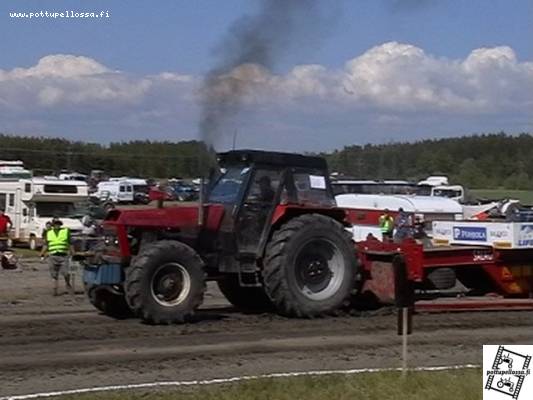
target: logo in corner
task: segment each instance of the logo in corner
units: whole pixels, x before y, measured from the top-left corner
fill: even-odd
[[[524,399],[530,399],[533,394],[533,379],[529,378],[531,372],[529,368],[533,352],[533,346],[503,346],[483,346],[484,363],[484,367],[486,379],[484,387],[484,400],[509,399],[519,400],[521,393],[525,395]]]

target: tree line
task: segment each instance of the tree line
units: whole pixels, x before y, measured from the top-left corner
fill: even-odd
[[[519,135],[508,135],[504,133],[496,133],[440,139],[425,140],[409,143],[392,143],[379,145],[347,146],[340,150],[321,155],[327,158],[330,170],[361,179],[397,179],[420,180],[432,175],[447,175],[450,179],[450,183],[460,184],[473,189],[483,188],[492,189],[514,189],[533,190],[533,135],[524,133]]]
[[[327,159],[330,171],[360,179],[401,179],[416,180],[425,178],[430,175],[447,175],[452,183],[458,183],[470,188],[533,189],[533,134],[510,135],[498,133],[400,143],[357,145],[348,146],[330,153],[320,153]],[[53,174],[65,169],[86,173],[96,169],[101,169],[114,176],[122,175],[163,178],[178,177],[190,178],[205,174],[214,163],[214,152],[202,142],[194,140],[181,142],[138,140],[105,145],[55,138],[17,136],[0,134],[0,160],[23,160],[26,166],[40,174]]]
[[[126,142],[112,143],[107,146],[99,144],[56,138],[16,136],[0,134],[0,160],[22,160],[27,168],[34,170],[35,174],[43,175],[50,174],[56,174],[63,170],[74,171],[87,174],[92,170],[103,170],[111,176],[130,176],[163,178],[180,177],[196,177],[207,172],[215,161],[214,153],[202,142],[193,140],[189,141],[173,142],[166,141],[160,142],[139,140]]]

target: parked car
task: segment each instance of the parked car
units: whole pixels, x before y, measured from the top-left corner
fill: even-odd
[[[199,190],[197,186],[192,184],[183,183],[179,183],[172,186],[173,191],[176,200],[181,201],[194,201],[198,199],[199,194]]]

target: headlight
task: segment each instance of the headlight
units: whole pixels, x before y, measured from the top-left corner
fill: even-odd
[[[118,238],[114,236],[104,236],[104,241],[105,245],[113,245],[117,246],[118,244]]]

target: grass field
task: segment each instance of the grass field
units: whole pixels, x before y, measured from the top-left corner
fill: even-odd
[[[142,400],[292,400],[296,399],[315,400],[354,400],[433,400],[450,399],[473,400],[482,399],[482,380],[481,371],[477,369],[463,369],[465,370],[429,372],[412,372],[404,379],[396,372],[376,373],[369,373],[347,376],[340,375],[261,379],[235,384],[184,387],[176,390],[152,390],[97,393],[60,397],[61,400],[124,400],[129,399]]]
[[[479,189],[474,190],[469,190],[470,196],[474,198],[484,198],[492,200],[497,200],[505,198],[518,199],[522,204],[527,205],[533,205],[533,191],[517,190],[503,190]]]

